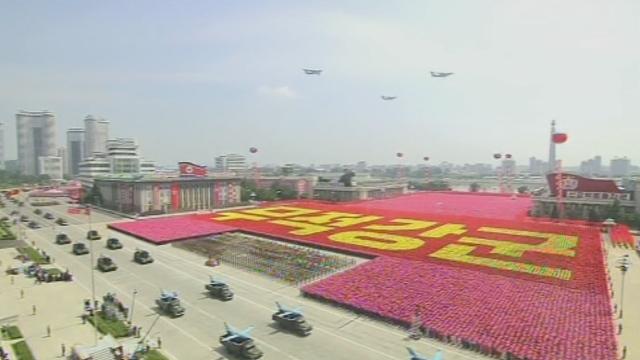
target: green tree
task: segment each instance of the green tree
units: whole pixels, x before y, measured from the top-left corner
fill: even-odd
[[[94,184],[90,190],[85,196],[83,200],[84,203],[87,203],[95,205],[100,206],[103,204],[103,197],[98,187]]]
[[[620,220],[623,214],[619,199],[614,199],[614,200],[611,205],[608,206],[606,214],[607,218],[610,218],[615,220],[616,222]]]
[[[526,186],[520,186],[517,188],[517,192],[520,194],[523,194],[528,192],[529,190],[530,189]]]
[[[588,213],[588,220],[591,222],[597,222],[601,221],[601,220],[600,216],[595,208],[591,208]]]
[[[470,184],[470,191],[473,192],[478,192],[480,188],[480,184],[476,183],[478,182],[474,182]]]
[[[556,205],[554,204],[550,214],[550,217],[554,219],[558,219],[559,217],[559,211]]]

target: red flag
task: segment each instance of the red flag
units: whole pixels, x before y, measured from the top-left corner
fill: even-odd
[[[67,209],[67,213],[72,214],[81,214],[82,210],[81,208],[75,207],[70,207]]]
[[[199,165],[189,162],[179,162],[180,176],[195,177],[203,177],[207,176],[207,170],[206,166]]]

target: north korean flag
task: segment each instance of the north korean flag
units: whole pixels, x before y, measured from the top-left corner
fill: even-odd
[[[180,176],[202,177],[207,176],[207,167],[199,165],[189,162],[180,162],[179,164]]]

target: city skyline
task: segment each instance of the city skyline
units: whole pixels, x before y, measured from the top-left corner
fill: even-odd
[[[619,156],[640,159],[633,132],[640,110],[635,100],[640,94],[640,50],[633,44],[639,33],[634,21],[640,10],[631,0],[602,5],[575,1],[532,5],[526,2],[499,3],[459,1],[455,3],[407,2],[400,6],[326,3],[313,5],[284,2],[248,7],[239,5],[190,2],[188,6],[128,4],[123,12],[121,2],[83,4],[79,6],[45,3],[36,7],[20,3],[9,4],[0,16],[0,39],[14,50],[0,58],[0,113],[5,124],[6,159],[15,158],[15,122],[10,120],[17,111],[47,109],[56,114],[58,143],[64,143],[63,134],[90,113],[99,114],[110,121],[113,133],[135,137],[147,155],[162,164],[174,164],[182,160],[211,164],[216,156],[227,153],[247,154],[250,146],[260,149],[254,159],[260,163],[355,163],[360,160],[382,164],[396,162],[395,152],[404,152],[405,162],[419,163],[422,156],[430,156],[433,162],[490,163],[493,152],[511,153],[522,164],[530,157],[547,159],[549,121],[556,118],[558,130],[569,133],[569,142],[559,147],[557,157],[572,166],[597,153],[607,159]],[[453,71],[453,77],[431,78],[428,71]],[[301,68],[323,68],[321,76],[305,75]],[[23,18],[30,17],[31,27],[18,26]],[[380,101],[380,95],[399,96],[393,101]],[[44,24],[58,23],[54,31]],[[35,56],[42,50],[51,56]]]

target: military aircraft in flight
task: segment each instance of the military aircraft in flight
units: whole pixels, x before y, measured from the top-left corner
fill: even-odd
[[[411,356],[409,360],[443,360],[443,358],[442,351],[438,351],[434,356],[434,357],[430,359],[423,355],[417,352],[408,346],[407,349],[409,352],[410,356]]]
[[[383,96],[385,95],[381,96],[381,99],[387,101],[394,100],[398,97],[396,96]]]
[[[447,77],[454,74],[453,72],[434,72],[432,71],[430,72],[432,77]]]
[[[305,74],[310,75],[321,75],[321,74],[323,70],[319,69],[301,69],[303,70]]]

